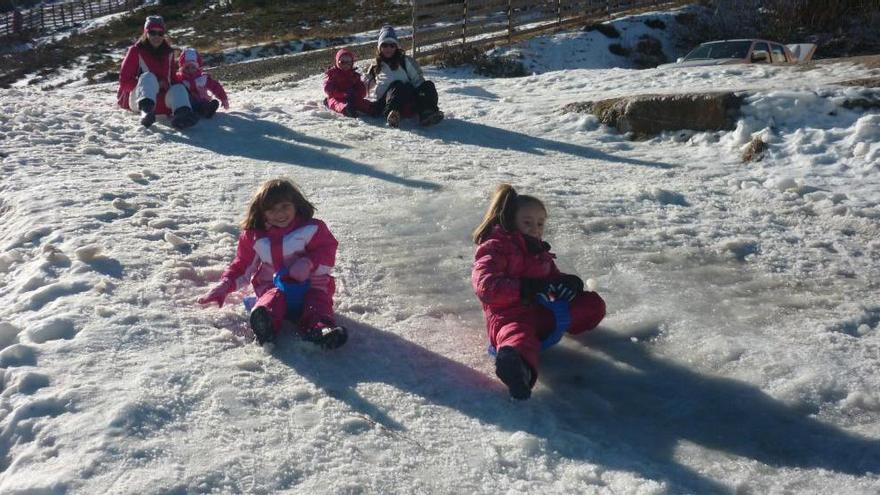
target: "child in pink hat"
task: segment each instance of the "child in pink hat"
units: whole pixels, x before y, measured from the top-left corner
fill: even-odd
[[[327,107],[346,116],[355,117],[358,112],[372,114],[372,103],[365,99],[367,89],[359,74],[354,66],[355,58],[354,54],[345,49],[340,49],[335,55],[335,65],[326,71],[323,89],[326,95],[324,102]]]
[[[179,70],[176,75],[177,81],[185,86],[188,92],[193,110],[203,117],[210,119],[221,105],[225,109],[229,108],[228,97],[222,85],[207,73],[202,71],[203,62],[199,53],[193,48],[187,48],[181,52],[178,61]]]

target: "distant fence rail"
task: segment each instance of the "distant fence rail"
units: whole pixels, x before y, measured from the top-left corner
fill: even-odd
[[[110,14],[133,9],[142,4],[144,0],[78,0],[50,4],[44,3],[25,10],[17,10],[0,14],[0,38],[18,35],[22,33],[45,32],[69,26],[82,21]]]
[[[417,0],[412,0],[412,51],[417,56],[427,56],[439,51],[446,44],[466,44],[476,42],[484,44],[500,41],[511,42],[514,38],[552,29],[559,29],[575,24],[624,12],[635,8],[657,6],[669,2],[656,0]]]

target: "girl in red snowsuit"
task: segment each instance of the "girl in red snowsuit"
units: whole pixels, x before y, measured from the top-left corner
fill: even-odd
[[[324,222],[313,218],[315,208],[289,180],[275,179],[263,184],[251,201],[246,218],[243,222],[235,258],[223,273],[218,284],[197,301],[202,304],[216,302],[220,307],[229,293],[251,283],[257,296],[257,301],[250,315],[250,324],[257,340],[261,344],[275,339],[285,318],[292,317],[298,320],[298,330],[302,338],[326,348],[340,347],[347,339],[347,329],[336,324],[333,311],[334,278],[330,274],[335,262],[337,242]],[[289,315],[285,294],[274,284],[275,274],[280,274],[283,281],[309,284],[304,296],[301,314]]]
[[[584,284],[578,276],[562,274],[556,266],[549,245],[542,240],[547,213],[543,203],[533,196],[519,195],[509,184],[502,184],[497,190],[482,223],[474,232],[473,239],[477,245],[472,276],[472,285],[482,304],[490,343],[496,348],[496,375],[508,386],[511,396],[517,399],[527,399],[537,379],[541,341],[554,330],[556,323],[554,313],[536,302],[538,297],[568,300],[571,323],[567,333],[578,334],[596,327],[605,315],[605,303],[596,292],[584,292]]]
[[[326,71],[323,88],[326,95],[325,103],[327,107],[346,116],[354,117],[360,112],[370,114],[372,110],[372,105],[370,101],[365,99],[367,89],[360,75],[354,67],[355,58],[353,53],[341,48],[335,55],[335,65]]]

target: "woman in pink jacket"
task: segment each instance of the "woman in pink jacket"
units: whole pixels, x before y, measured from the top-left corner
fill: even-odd
[[[605,303],[596,292],[584,292],[584,284],[578,276],[562,274],[556,266],[549,245],[542,240],[547,213],[544,204],[535,197],[517,194],[513,187],[503,183],[497,189],[484,219],[472,236],[477,246],[472,274],[472,285],[483,306],[490,343],[496,350],[496,374],[507,386],[512,397],[516,399],[528,399],[537,378],[541,341],[552,333],[556,327],[556,317],[550,309],[538,303],[539,299],[568,301],[568,311],[571,322],[566,332],[576,334],[595,328],[605,316]]]
[[[229,293],[251,283],[258,299],[250,315],[250,325],[259,344],[275,340],[285,318],[297,321],[300,337],[324,348],[337,348],[347,341],[347,329],[336,324],[333,309],[333,297],[336,283],[330,272],[335,262],[337,242],[323,221],[313,218],[315,208],[294,184],[284,179],[274,179],[263,184],[251,201],[242,228],[235,258],[223,273],[218,284],[197,301],[202,304],[216,303],[221,307]],[[288,297],[276,283],[276,276],[282,283],[293,283],[306,290],[301,300],[301,308],[288,308]]]
[[[174,80],[177,67],[174,52],[166,37],[166,30],[163,18],[159,16],[148,16],[145,22],[142,34],[136,43],[129,48],[122,62],[119,75],[119,85],[117,93],[117,103],[121,108],[140,112],[142,126],[149,127],[156,121],[156,114],[164,115],[172,114],[171,124],[179,130],[197,124],[198,116],[192,111],[186,88]]]

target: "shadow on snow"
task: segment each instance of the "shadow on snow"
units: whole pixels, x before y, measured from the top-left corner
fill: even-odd
[[[581,145],[541,138],[526,134],[478,123],[455,119],[450,119],[426,132],[433,137],[447,141],[470,145],[502,150],[507,150],[539,155],[546,155],[548,152],[566,154],[582,158],[622,164],[666,169],[675,168],[675,165],[660,162],[643,160],[612,155],[596,149]]]
[[[690,468],[676,459],[676,447],[683,441],[697,444],[706,449],[746,458],[777,467],[818,468],[856,475],[880,472],[880,441],[863,438],[817,420],[769,396],[753,385],[730,379],[707,376],[652,356],[644,344],[630,342],[630,335],[619,335],[601,328],[543,353],[541,384],[530,402],[511,404],[502,384],[496,379],[388,332],[340,317],[352,335],[346,347],[307,360],[294,346],[280,346],[274,353],[284,363],[335,398],[385,428],[406,435],[406,427],[356,392],[359,383],[382,383],[511,432],[524,431],[545,440],[549,451],[570,459],[581,459],[607,468],[635,472],[646,478],[668,482],[670,492],[732,493],[733,487]],[[642,330],[641,338],[658,333],[654,327]]]
[[[221,155],[233,156],[318,169],[333,170],[358,175],[362,175],[409,187],[433,190],[440,189],[439,185],[431,182],[400,177],[351,160],[334,155],[308,146],[342,149],[350,146],[331,141],[298,133],[280,124],[235,113],[224,113],[213,120],[200,122],[198,126],[188,131],[186,135],[174,134],[166,134],[167,139],[199,147]]]

